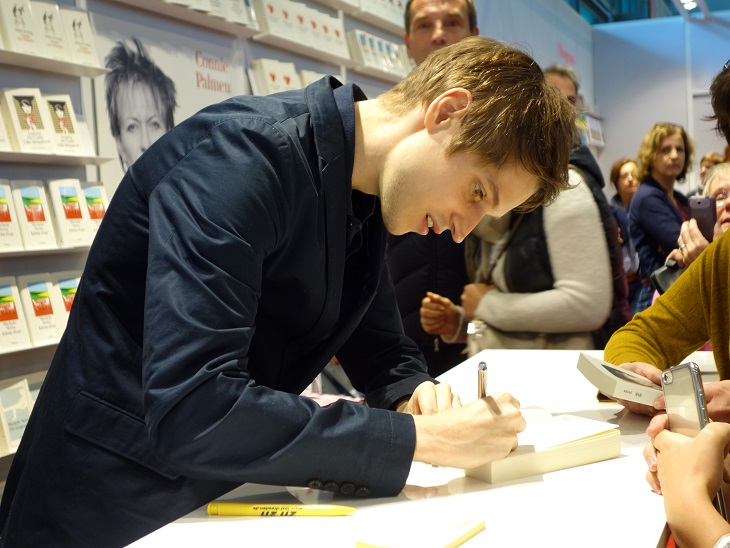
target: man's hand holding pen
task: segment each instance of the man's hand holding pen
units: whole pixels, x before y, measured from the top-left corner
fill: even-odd
[[[497,394],[483,397],[462,407],[459,397],[453,393],[447,383],[435,384],[428,382],[420,385],[408,402],[400,406],[399,410],[413,415],[416,429],[416,449],[413,460],[449,467],[468,468],[506,457],[517,445],[517,433],[525,429],[525,421],[520,411],[519,402],[509,394]],[[486,395],[486,383],[483,389]]]

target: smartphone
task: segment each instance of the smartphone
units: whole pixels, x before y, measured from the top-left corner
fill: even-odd
[[[693,438],[709,421],[705,400],[700,370],[696,363],[688,362],[677,366],[666,369],[662,374],[661,379],[670,431],[680,433]],[[716,508],[727,522],[728,517],[722,488],[713,501]]]
[[[690,218],[695,219],[702,234],[708,242],[712,242],[714,234],[714,227],[716,223],[716,213],[715,198],[708,196],[693,196],[689,198],[689,206]]]

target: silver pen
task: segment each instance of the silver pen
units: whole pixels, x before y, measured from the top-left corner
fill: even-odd
[[[478,365],[478,397],[482,398],[486,397],[487,393],[487,364],[481,360]]]

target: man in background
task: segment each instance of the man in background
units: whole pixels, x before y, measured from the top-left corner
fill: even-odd
[[[469,281],[465,268],[463,244],[455,242],[449,230],[440,234],[430,231],[424,238],[412,232],[401,236],[390,236],[388,244],[388,263],[395,286],[397,302],[406,334],[416,342],[423,353],[431,376],[437,376],[464,360],[464,344],[440,345],[440,339],[426,333],[421,326],[419,311],[422,299],[428,291],[440,294],[458,302],[462,289]],[[410,0],[406,3],[404,42],[416,64],[420,64],[432,52],[445,46],[453,44],[469,36],[478,34],[476,9],[473,0]]]

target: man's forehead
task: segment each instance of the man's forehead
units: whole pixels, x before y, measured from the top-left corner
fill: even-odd
[[[411,7],[412,12],[416,17],[422,11],[433,11],[439,9],[446,9],[451,12],[466,13],[466,4],[465,0],[414,0]]]

